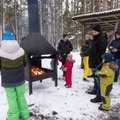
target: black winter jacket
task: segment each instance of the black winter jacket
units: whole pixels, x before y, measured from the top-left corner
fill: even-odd
[[[109,49],[113,55],[114,55],[115,59],[120,59],[120,39],[115,39],[117,40],[113,40],[110,45],[111,46],[114,48],[116,48],[118,51],[116,53],[111,51],[111,49]]]
[[[83,57],[84,56],[89,56],[92,43],[92,40],[87,40],[89,41],[85,41],[82,46],[80,55]]]
[[[66,55],[70,53],[73,49],[73,47],[70,41],[69,40],[65,42],[64,40],[60,40],[59,44],[58,45],[58,51],[60,56],[63,56],[65,54]]]
[[[107,47],[108,42],[106,37],[102,34],[98,34],[100,35],[94,36],[94,39],[93,39],[91,47],[89,56],[90,56],[89,60],[89,64],[90,68],[94,68],[98,67],[98,69],[101,69],[102,66],[98,66],[102,63],[102,56],[105,52]]]

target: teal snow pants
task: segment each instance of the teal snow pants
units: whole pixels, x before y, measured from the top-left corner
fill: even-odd
[[[20,117],[24,120],[27,120],[29,117],[29,109],[24,95],[25,93],[25,84],[15,87],[9,87],[5,88],[5,90],[8,102],[9,108],[9,109],[7,114],[8,120],[19,120],[19,116]]]

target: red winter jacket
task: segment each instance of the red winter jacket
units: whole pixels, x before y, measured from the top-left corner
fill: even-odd
[[[66,81],[66,85],[71,86],[72,84],[72,70],[74,61],[69,61],[67,60],[64,66],[65,69],[66,67],[65,75]]]

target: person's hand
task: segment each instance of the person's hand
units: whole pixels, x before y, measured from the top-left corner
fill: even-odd
[[[107,76],[104,74],[99,74],[98,76],[102,78],[106,78]]]
[[[111,51],[116,53],[118,50],[115,48],[114,47]]]
[[[109,49],[113,49],[113,46],[110,46]]]
[[[67,68],[64,68],[63,71],[67,71]]]
[[[64,66],[62,66],[61,65],[60,70],[63,70],[64,68]]]

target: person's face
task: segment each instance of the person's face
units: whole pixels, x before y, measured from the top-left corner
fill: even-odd
[[[88,35],[86,35],[85,38],[86,41],[90,40],[90,36]]]
[[[69,38],[67,35],[64,39],[64,41],[67,41]]]
[[[100,33],[94,30],[92,30],[92,35],[95,36],[99,35]]]
[[[116,39],[119,39],[120,37],[120,35],[116,34]]]
[[[70,54],[67,55],[67,60],[71,61],[72,59],[72,55]]]

